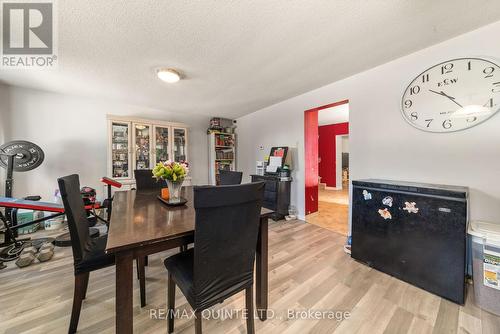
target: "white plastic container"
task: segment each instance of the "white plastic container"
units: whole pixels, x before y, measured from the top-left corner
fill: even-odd
[[[468,233],[471,238],[472,264],[474,287],[475,301],[478,306],[487,311],[500,316],[500,223],[492,223],[486,222],[474,221],[469,224]]]
[[[45,230],[58,230],[62,229],[65,225],[65,216],[61,216],[51,219],[49,219],[44,222],[44,226]],[[48,213],[47,215],[52,215],[52,213]]]

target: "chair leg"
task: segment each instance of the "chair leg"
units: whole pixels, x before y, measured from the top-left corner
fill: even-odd
[[[176,286],[172,276],[169,272],[168,277],[168,288],[167,303],[168,326],[168,334],[173,333],[174,329],[174,320],[175,298],[175,290]]]
[[[202,334],[202,315],[201,311],[196,311],[195,314],[195,334]]]
[[[81,308],[82,302],[84,298],[86,282],[88,282],[89,273],[83,273],[75,275],[75,281],[73,303],[71,317],[68,333],[76,333],[78,325]]]
[[[140,291],[141,307],[144,307],[146,304],[146,298],[145,277],[145,258],[147,257],[140,257],[136,259],[137,263],[137,267],[139,279]]]
[[[250,334],[254,334],[255,332],[254,321],[254,317],[253,296],[253,285],[248,288],[247,288],[245,292],[246,301],[247,321],[246,319],[247,329],[247,333]]]
[[[86,273],[85,278],[84,276],[83,291],[83,299],[86,299],[86,295],[88,286],[89,278],[90,273]]]
[[[136,261],[137,277],[138,281],[140,278],[139,264],[139,260],[137,258]],[[148,266],[149,261],[148,260],[148,256],[145,256],[144,259],[144,266]]]
[[[136,261],[136,270],[137,280],[140,280],[140,269],[139,258],[137,258]]]

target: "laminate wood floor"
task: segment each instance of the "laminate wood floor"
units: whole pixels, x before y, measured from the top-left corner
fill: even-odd
[[[314,213],[310,214],[306,216],[306,221],[311,224],[324,228],[343,235],[347,237],[349,228],[348,225],[348,219],[349,209],[348,205],[346,205],[335,203],[320,201],[318,203],[318,211]]]
[[[318,188],[318,201],[323,202],[334,203],[338,204],[349,205],[349,182],[343,182],[342,190],[335,190],[327,189],[323,186],[320,185]]]
[[[269,253],[270,306],[276,316],[264,322],[256,320],[256,332],[261,333],[491,333],[500,333],[500,318],[479,309],[472,303],[472,288],[465,306],[459,306],[356,262],[343,252],[344,236],[300,221],[285,222],[270,222]],[[0,271],[0,333],[67,333],[73,293],[73,274],[71,248],[58,248],[55,257],[49,262],[19,269],[10,262],[8,268]],[[114,333],[114,319],[115,271],[112,267],[91,274],[87,297],[83,304],[79,327],[79,333]],[[166,321],[151,319],[150,314],[152,309],[164,309],[166,304],[166,272],[163,265],[163,259],[175,251],[150,256],[150,265],[146,268],[147,282],[147,306],[141,309],[139,305],[138,281],[135,281],[134,302],[134,324],[136,333],[166,333]],[[240,318],[203,320],[204,333],[245,333],[245,322]],[[350,312],[350,318],[339,321],[332,319],[287,319],[288,310],[308,310]],[[244,294],[242,293],[213,308],[219,310],[243,309],[244,305]],[[178,319],[176,323],[176,333],[194,333],[194,322],[190,319]],[[181,310],[190,310],[183,295],[177,290],[176,306]],[[333,313],[321,313],[331,317]]]
[[[343,235],[347,237],[349,228],[348,226],[349,200],[348,182],[343,182],[343,190],[328,190],[321,186],[318,189],[318,211],[306,216],[306,220],[307,222]]]

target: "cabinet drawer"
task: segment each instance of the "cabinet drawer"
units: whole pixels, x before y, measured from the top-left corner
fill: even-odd
[[[276,210],[276,202],[274,201],[268,201],[264,200],[262,204],[263,207],[274,211]]]
[[[270,180],[264,177],[263,177],[252,175],[252,182],[265,182],[265,190],[267,191],[271,191],[276,192],[278,188],[278,184],[276,180]]]
[[[265,188],[266,193],[267,191],[272,192],[276,192],[278,187],[277,186],[277,182],[275,181],[266,181]]]
[[[264,195],[264,201],[269,201],[276,202],[277,198],[277,193],[272,191],[269,191],[265,190]]]

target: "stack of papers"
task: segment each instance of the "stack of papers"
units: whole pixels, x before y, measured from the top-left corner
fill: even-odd
[[[278,168],[282,166],[282,157],[270,157],[269,165],[266,168],[266,172],[276,173]]]

